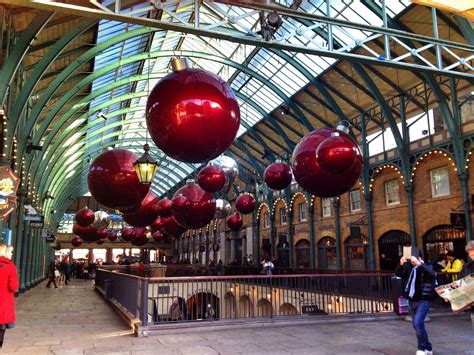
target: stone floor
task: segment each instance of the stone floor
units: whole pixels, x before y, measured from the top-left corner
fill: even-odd
[[[17,298],[17,328],[7,331],[3,348],[1,354],[137,354],[323,354],[356,354],[390,354],[415,353],[416,343],[414,331],[410,323],[397,320],[389,320],[370,322],[356,322],[290,325],[286,324],[260,326],[256,328],[244,327],[238,329],[187,331],[167,331],[151,337],[135,338],[114,312],[94,291],[90,282],[74,281],[71,285],[56,289],[39,286]],[[435,317],[427,326],[434,348],[435,354],[474,354],[474,334],[467,314],[463,316],[454,316]]]

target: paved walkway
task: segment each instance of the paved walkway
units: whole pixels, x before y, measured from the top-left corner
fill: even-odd
[[[107,354],[239,354],[329,354],[333,353],[390,354],[415,353],[416,343],[414,331],[411,324],[397,320],[370,322],[357,322],[333,324],[311,324],[270,326],[225,330],[206,330],[186,332],[169,331],[147,338],[135,338],[108,305],[95,293],[90,282],[74,280],[71,285],[57,289],[40,286],[17,298],[17,328],[7,331],[4,347],[0,354]],[[451,317],[435,318],[427,326],[436,354],[474,354],[474,335],[467,315],[460,317]]]

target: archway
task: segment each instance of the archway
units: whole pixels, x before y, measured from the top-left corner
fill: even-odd
[[[353,270],[367,270],[367,253],[368,241],[366,236],[361,235],[359,236],[349,236],[344,242],[345,249],[346,253],[346,269]]]
[[[379,245],[380,268],[381,270],[394,271],[398,263],[399,259],[403,253],[403,246],[410,246],[410,235],[407,233],[400,230],[392,230],[383,234],[378,241]]]
[[[303,239],[299,241],[298,241],[295,246],[295,257],[296,265],[299,269],[301,267],[304,268],[309,268],[310,264],[310,243],[307,239]]]
[[[254,313],[253,304],[248,295],[244,295],[240,297],[239,304],[239,318],[245,318],[254,317]]]
[[[322,269],[326,269],[333,270],[337,269],[336,248],[336,240],[331,237],[323,237],[318,243],[318,268]]]
[[[296,307],[293,305],[289,303],[285,303],[281,305],[279,310],[279,314],[285,316],[291,316],[298,315],[299,313]]]
[[[218,297],[214,294],[207,292],[201,292],[193,295],[187,300],[187,308],[190,314],[188,318],[194,320],[217,319],[220,317],[219,313],[220,301]]]
[[[235,318],[236,312],[236,299],[233,293],[231,292],[227,292],[224,297],[224,313],[221,318],[228,319]]]
[[[435,261],[439,255],[448,251],[453,251],[457,258],[464,258],[465,254],[464,250],[466,242],[466,238],[464,230],[454,228],[449,225],[440,225],[434,227],[427,231],[423,237],[424,258],[428,261]]]
[[[263,298],[259,300],[257,304],[257,316],[262,317],[271,317],[273,314],[273,308],[270,302],[266,299]]]

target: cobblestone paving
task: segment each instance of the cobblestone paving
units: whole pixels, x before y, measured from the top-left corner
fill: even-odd
[[[332,324],[319,324],[281,325],[277,326],[267,325],[256,328],[244,327],[238,329],[189,331],[179,334],[177,330],[149,337],[135,338],[110,307],[94,291],[90,282],[74,280],[71,285],[57,289],[38,286],[17,298],[17,328],[7,331],[4,346],[0,354],[139,354],[299,354],[414,354],[416,349],[416,338],[410,323],[397,320],[370,322],[352,322]],[[436,354],[474,354],[474,336],[468,315],[460,317],[450,317],[434,318],[427,326]]]

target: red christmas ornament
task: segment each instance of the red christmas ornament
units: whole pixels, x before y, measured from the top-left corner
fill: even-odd
[[[333,132],[331,136],[322,141],[318,147],[316,152],[317,160],[321,168],[333,174],[341,174],[353,169],[353,167],[362,164],[362,157],[358,145],[348,134],[338,131],[340,132]]]
[[[121,232],[121,237],[124,241],[129,242],[131,241],[134,235],[134,231],[132,227],[125,227],[127,228],[123,228]]]
[[[152,235],[154,241],[158,242],[164,240],[165,236],[161,231],[155,231]]]
[[[97,235],[97,231],[94,227],[90,226],[89,226],[84,228],[84,231],[82,235],[80,235],[83,240],[89,242],[95,242],[101,238]]]
[[[108,231],[107,233],[107,237],[110,241],[114,241],[117,240],[118,237],[116,232],[114,231]]]
[[[106,239],[100,239],[95,242],[99,245],[100,245],[104,244],[105,240]]]
[[[179,161],[190,163],[198,163],[210,160],[222,154],[232,143],[236,136],[240,123],[240,112],[237,100],[232,90],[226,82],[216,75],[201,69],[186,68],[184,60],[178,60],[173,63],[174,72],[161,79],[152,91],[148,99],[146,111],[148,129],[154,142],[165,154]]]
[[[76,236],[72,238],[71,243],[74,247],[79,247],[83,244],[83,240],[78,236]]]
[[[235,213],[233,214],[227,218],[227,225],[231,230],[235,231],[239,231],[243,224],[243,221],[241,217],[238,213]]]
[[[172,202],[172,207],[173,215],[182,214],[184,214],[188,212],[191,208],[192,207],[191,203],[188,198],[182,195],[182,194],[178,194],[180,195],[173,197]]]
[[[150,225],[157,219],[158,215],[157,208],[158,198],[154,196],[153,192],[149,192],[142,202],[139,208],[136,212],[130,213],[124,213],[123,218],[125,222],[132,226],[139,227],[144,227]]]
[[[250,194],[246,193],[244,193],[238,197],[236,201],[236,206],[235,204],[237,211],[238,211],[243,214],[249,214],[253,212],[256,206],[256,201]]]
[[[292,161],[293,172],[296,180],[303,190],[320,197],[335,197],[347,191],[352,187],[359,177],[362,169],[362,158],[359,154],[351,168],[343,173],[335,174],[323,168],[319,163],[316,154],[318,147],[335,132],[350,137],[346,134],[335,129],[329,128],[322,128],[309,133],[301,139],[293,152]]]
[[[76,213],[75,218],[77,224],[83,227],[86,227],[90,225],[94,222],[95,217],[94,213],[91,209],[87,208],[83,208]]]
[[[102,228],[102,229],[97,230],[96,234],[99,239],[103,239],[107,238],[108,234],[108,231],[107,230]]]
[[[163,222],[162,218],[158,217],[150,226],[151,232],[153,233],[162,229],[163,227]]]
[[[291,168],[287,165],[278,161],[275,162],[267,167],[264,173],[264,181],[271,189],[276,190],[280,190],[284,189],[290,185],[292,180],[292,173]]]
[[[113,209],[125,210],[133,207],[140,203],[146,195],[149,189],[149,185],[139,183],[133,164],[139,157],[130,151],[119,149],[113,150],[105,151],[94,160],[90,167],[88,178],[89,189],[92,195],[100,204]]]
[[[157,212],[160,217],[168,217],[172,216],[172,202],[171,200],[167,198],[163,198],[162,200],[158,201],[158,203],[156,207],[157,208]]]
[[[147,233],[148,232],[147,228],[139,227],[134,227],[132,232],[133,236],[131,240],[131,244],[135,246],[141,246],[145,245],[148,242]]]
[[[163,229],[162,227],[162,232],[174,237],[178,237],[186,231],[186,228],[183,227],[177,223],[174,216],[163,218],[162,217]]]
[[[224,187],[226,180],[225,172],[222,168],[216,165],[212,164],[202,168],[198,175],[197,179],[199,186],[205,191],[210,193],[214,193],[220,191]]]
[[[196,229],[201,228],[210,223],[214,216],[216,209],[216,203],[213,195],[203,190],[192,180],[188,180],[187,184],[181,188],[174,194],[173,205],[174,207],[174,199],[181,195],[188,199],[191,207],[182,213],[173,213],[175,219],[180,225],[188,229]]]
[[[81,236],[85,234],[87,231],[87,227],[83,227],[78,224],[74,224],[72,229],[73,233],[77,235],[77,236]]]

